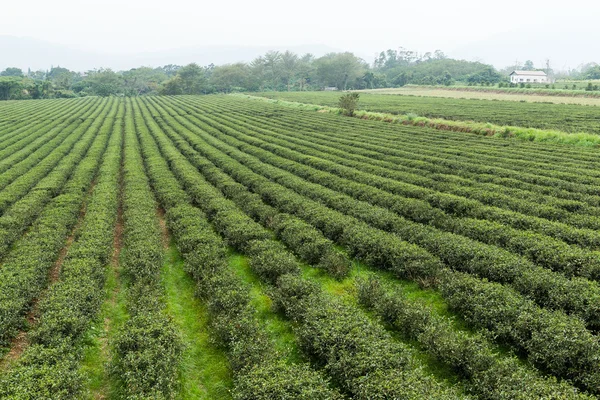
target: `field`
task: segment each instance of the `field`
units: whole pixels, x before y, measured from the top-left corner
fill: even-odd
[[[594,97],[573,97],[564,96],[551,92],[544,94],[513,92],[505,92],[504,90],[496,88],[471,88],[453,87],[447,88],[439,87],[417,86],[407,86],[400,88],[362,90],[358,92],[365,93],[378,94],[420,96],[427,97],[437,97],[461,99],[492,100],[514,101],[521,102],[553,103],[558,104],[600,105],[600,98]]]
[[[213,95],[23,101],[0,103],[0,399],[18,399],[593,399],[600,395],[600,179],[598,149],[538,143],[358,119],[235,96]],[[596,107],[462,100],[413,98],[363,95],[362,104],[400,113],[434,114],[453,119],[475,119],[598,132],[600,113]],[[278,97],[312,103],[334,103],[339,94],[297,93]]]
[[[395,114],[414,114],[418,116],[463,121],[473,121],[485,123],[551,130],[557,130],[571,133],[584,132],[596,134],[600,132],[600,107],[586,106],[571,104],[545,104],[508,101],[462,99],[371,94],[363,93],[360,98],[359,108],[367,110]],[[273,92],[260,95],[271,98],[313,104],[336,106],[340,95],[335,92],[305,92],[277,93]]]

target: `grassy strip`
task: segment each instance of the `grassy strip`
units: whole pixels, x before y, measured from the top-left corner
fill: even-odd
[[[256,315],[258,319],[265,328],[274,343],[276,351],[290,364],[302,362],[304,361],[297,346],[295,335],[289,321],[285,320],[281,315],[273,311],[273,300],[265,293],[270,290],[269,287],[261,282],[259,277],[253,272],[250,266],[248,257],[245,256],[232,250],[229,257],[229,265],[237,274],[250,288],[250,303],[257,311]]]
[[[454,90],[449,90],[439,87],[426,87],[420,86],[410,87],[406,87],[391,89],[374,89],[360,90],[357,92],[368,94],[390,96],[398,95],[403,96],[445,98],[450,98],[464,100],[503,101],[554,104],[567,104],[595,106],[600,105],[600,98],[557,96],[551,94],[523,93],[516,93],[496,91],[473,91],[462,88],[458,88]]]
[[[454,121],[445,119],[421,117],[413,114],[398,115],[360,110],[355,113],[354,117],[360,119],[381,121],[389,123],[431,128],[440,130],[469,133],[485,136],[504,138],[510,137],[526,141],[544,142],[565,144],[586,147],[600,147],[600,136],[583,132],[579,133],[568,133],[560,131],[495,125],[490,123],[482,123],[470,121]],[[232,96],[238,96],[253,100],[269,102],[283,106],[306,110],[311,110],[319,112],[325,112],[342,115],[342,111],[340,108],[272,99],[250,95],[232,94]]]
[[[167,252],[161,275],[165,293],[166,310],[181,333],[184,344],[181,366],[181,389],[179,396],[182,400],[203,399],[231,399],[232,378],[227,359],[225,353],[216,347],[212,341],[209,330],[209,317],[207,307],[195,295],[196,285],[193,280],[184,270],[184,261],[180,253],[172,243]]]

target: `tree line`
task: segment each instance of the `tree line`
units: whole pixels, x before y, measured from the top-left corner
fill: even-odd
[[[193,63],[183,66],[170,64],[156,68],[146,67],[133,68],[127,71],[115,71],[103,68],[82,72],[75,72],[63,67],[53,67],[47,71],[23,71],[18,68],[8,68],[0,73],[0,100],[81,97],[90,95],[103,96],[135,96],[155,94],[167,95],[225,93],[240,91],[260,92],[265,91],[284,91],[370,89],[388,87],[399,87],[409,84],[434,85],[451,85],[457,82],[472,85],[490,85],[505,81],[512,67],[499,71],[487,64],[449,58],[440,50],[422,54],[402,48],[382,51],[371,64],[350,52],[330,53],[318,58],[310,54],[300,55],[292,52],[269,51],[248,63],[242,62],[217,66],[213,64],[203,66]],[[600,76],[600,66],[592,63],[587,66],[587,71],[579,72],[585,80]],[[521,67],[533,69],[533,64],[529,61]]]

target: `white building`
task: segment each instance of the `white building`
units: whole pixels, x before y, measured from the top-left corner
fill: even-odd
[[[522,71],[514,70],[510,75],[511,83],[548,83],[549,81],[547,74],[543,71]]]

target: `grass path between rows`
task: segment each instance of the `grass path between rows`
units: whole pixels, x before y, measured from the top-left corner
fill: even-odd
[[[273,311],[272,306],[272,301],[268,294],[269,287],[262,282],[254,273],[249,266],[247,257],[234,251],[230,251],[229,265],[242,279],[245,283],[250,285],[251,289],[250,291],[251,303],[257,311],[257,318],[263,325],[269,335],[273,340],[277,350],[289,363],[298,363],[304,361],[300,352],[297,346],[296,340],[292,325],[285,317]]]
[[[301,272],[304,277],[318,283],[325,292],[345,302],[353,307],[360,308],[357,298],[356,287],[356,279],[365,278],[371,273],[376,273],[380,279],[400,285],[409,299],[418,299],[424,302],[434,309],[436,313],[447,316],[452,316],[438,291],[422,289],[415,282],[401,281],[389,274],[379,271],[375,272],[370,268],[354,260],[349,276],[341,281],[336,280],[320,269],[303,264]],[[260,281],[251,269],[245,256],[231,250],[230,257],[230,265],[243,280],[251,286],[251,302],[257,310],[259,320],[263,323],[275,343],[279,352],[287,358],[288,362],[299,362],[303,360],[303,356],[298,348],[294,332],[294,325],[282,316],[272,310],[272,301],[269,296],[270,286]],[[445,381],[450,386],[459,382],[458,377],[449,368],[422,351],[421,346],[415,341],[407,341],[394,331],[388,331],[395,340],[406,342],[414,346],[416,356],[431,374],[441,381]],[[456,329],[463,329],[463,325],[460,321],[456,321]],[[367,312],[372,319],[377,320],[375,316]]]
[[[195,295],[196,286],[193,280],[184,270],[184,262],[177,248],[171,243],[168,247],[161,275],[164,288],[167,310],[181,334],[185,345],[181,369],[181,387],[180,398],[185,400],[200,399],[231,399],[230,390],[232,386],[232,379],[226,355],[211,342],[210,333],[208,327],[209,318],[207,309]]]
[[[327,293],[341,299],[352,306],[362,309],[358,301],[356,286],[357,280],[366,278],[371,274],[375,274],[381,280],[401,288],[407,299],[420,301],[426,304],[437,314],[448,317],[454,316],[449,310],[440,293],[434,290],[420,288],[417,283],[399,279],[390,273],[375,270],[354,259],[350,272],[346,278],[339,281],[326,274],[323,270],[306,265],[302,266],[302,275],[307,278],[319,283],[323,290]],[[450,386],[458,383],[459,379],[450,368],[426,353],[418,342],[413,340],[407,340],[396,332],[386,328],[394,339],[411,345],[417,350],[413,353],[431,375],[435,376],[438,380],[448,382]],[[458,319],[454,319],[456,329],[467,330],[464,323]],[[371,319],[378,320],[376,316],[364,310]]]

